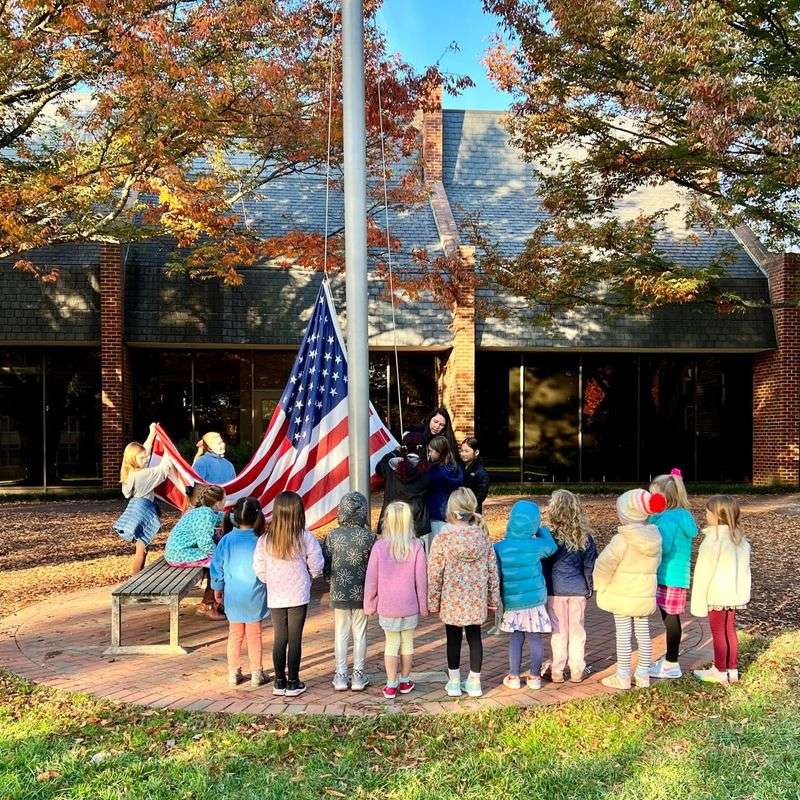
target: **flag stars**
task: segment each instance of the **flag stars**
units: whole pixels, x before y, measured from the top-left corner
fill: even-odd
[[[339,355],[337,355],[335,359],[335,363],[338,364],[342,362],[342,357]]]
[[[302,410],[303,404],[301,400],[297,400],[294,405],[297,408]]]
[[[324,357],[326,361],[331,360],[333,357],[332,353],[325,353]]]
[[[338,372],[333,372],[331,378],[335,381],[339,379],[339,377],[340,377]]]
[[[330,395],[332,396],[336,396],[338,393],[336,389],[334,388],[333,387],[330,391]]]
[[[329,370],[327,369],[323,369],[322,371],[322,375],[325,379],[328,376],[329,372]]]
[[[318,409],[322,409],[323,405],[323,403],[318,401],[316,404],[316,406]]]
[[[329,336],[327,340],[328,344],[333,344],[334,342],[334,338],[333,336]]]

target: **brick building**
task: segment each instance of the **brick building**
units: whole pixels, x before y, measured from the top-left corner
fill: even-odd
[[[800,257],[765,254],[747,230],[698,232],[699,243],[688,241],[677,223],[662,245],[682,264],[701,264],[724,250],[732,255],[723,283],[748,298],[772,301],[774,306],[726,316],[707,306],[682,305],[634,315],[612,316],[595,309],[564,314],[545,328],[533,308],[514,298],[501,298],[511,313],[505,318],[481,318],[468,298],[457,309],[443,309],[425,297],[398,307],[401,382],[406,425],[441,400],[453,411],[459,432],[479,435],[488,465],[499,473],[537,480],[578,481],[640,481],[677,463],[691,480],[797,483],[800,454],[799,327]],[[120,452],[126,440],[145,437],[148,421],[158,418],[187,451],[199,433],[212,428],[224,432],[236,460],[243,461],[257,442],[280,394],[319,283],[319,274],[300,269],[281,271],[266,266],[243,269],[244,286],[236,288],[163,276],[170,243],[154,241],[123,246],[92,244],[42,250],[31,255],[33,262],[61,268],[59,282],[45,287],[4,266],[0,280],[0,484],[115,483]],[[465,217],[479,210],[487,232],[513,254],[542,216],[530,171],[507,140],[500,115],[488,112],[433,110],[422,119],[422,151],[431,202],[422,208],[393,214],[392,229],[408,252],[420,246],[434,254],[459,252],[469,261],[474,255],[464,240]],[[325,181],[317,175],[290,176],[270,185],[269,196],[243,205],[244,220],[269,234],[294,229],[322,229]],[[382,297],[380,284],[370,281],[371,398],[392,429],[398,429],[390,307]],[[662,189],[639,192],[620,213],[673,205],[677,195]],[[340,312],[344,311],[344,279],[334,278],[333,291]],[[341,198],[333,198],[333,215],[342,216]]]

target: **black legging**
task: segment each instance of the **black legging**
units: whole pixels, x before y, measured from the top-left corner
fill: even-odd
[[[480,673],[482,665],[483,651],[480,625],[457,626],[451,625],[445,625],[446,631],[448,668],[454,670],[460,668],[462,639],[465,631],[470,653],[470,671]]]
[[[659,608],[666,632],[666,642],[667,644],[665,657],[667,662],[678,663],[680,645],[682,636],[682,628],[680,615],[674,614],[668,614],[661,608]]]
[[[288,681],[298,681],[302,650],[302,635],[308,607],[305,605],[287,608],[275,608],[271,610],[274,632],[273,655],[273,664],[276,679],[283,680],[287,679],[287,649],[288,651]]]

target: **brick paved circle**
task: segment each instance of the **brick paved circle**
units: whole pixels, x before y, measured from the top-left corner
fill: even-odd
[[[0,664],[17,674],[38,683],[124,703],[162,708],[261,714],[320,714],[358,716],[400,711],[411,713],[441,713],[557,703],[607,693],[598,680],[611,671],[615,659],[612,616],[597,609],[593,599],[587,609],[587,661],[592,674],[582,683],[555,685],[546,681],[540,691],[510,691],[501,685],[507,670],[507,636],[485,635],[483,677],[484,696],[479,699],[448,699],[443,690],[446,679],[444,629],[436,617],[424,620],[417,632],[414,672],[416,691],[394,702],[384,700],[380,692],[383,678],[383,635],[374,619],[370,621],[367,667],[374,684],[364,692],[335,692],[330,683],[333,670],[333,615],[319,585],[313,597],[305,632],[301,676],[310,688],[301,698],[273,698],[270,685],[256,689],[228,687],[225,657],[227,623],[210,621],[193,613],[196,599],[188,598],[181,607],[181,643],[191,651],[181,656],[102,655],[109,642],[110,620],[110,587],[52,597],[0,621]],[[124,643],[168,643],[168,608],[144,604],[124,609]],[[696,619],[686,619],[681,661],[686,669],[708,660],[710,656],[708,627]],[[662,624],[653,616],[654,657],[663,653],[664,640]],[[271,666],[272,627],[268,621],[264,629],[265,668]]]

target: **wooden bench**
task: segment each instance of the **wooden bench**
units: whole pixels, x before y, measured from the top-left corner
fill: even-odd
[[[203,567],[189,568],[178,568],[167,563],[162,557],[128,580],[112,592],[111,645],[104,653],[109,655],[128,654],[184,654],[189,651],[179,645],[179,607],[181,601],[202,578]],[[169,605],[170,617],[170,644],[132,645],[121,645],[122,625],[122,610],[124,606],[144,602],[156,605]]]

